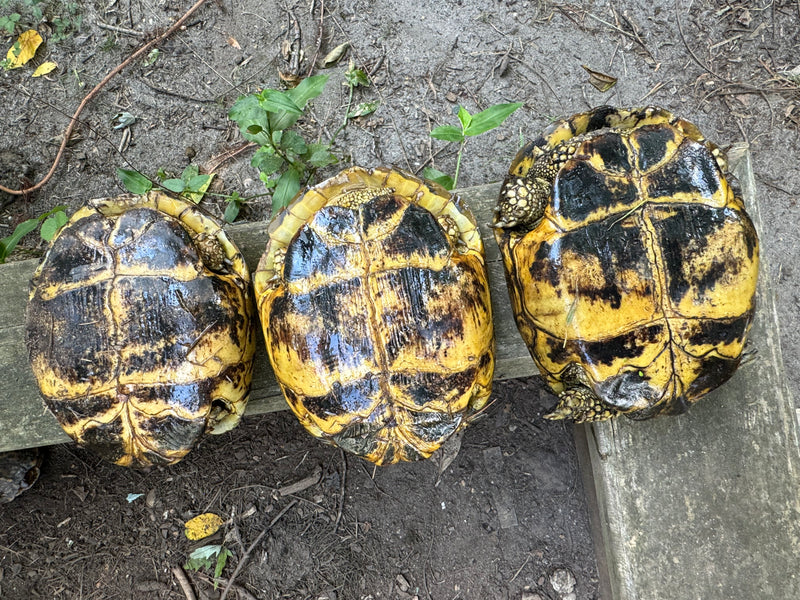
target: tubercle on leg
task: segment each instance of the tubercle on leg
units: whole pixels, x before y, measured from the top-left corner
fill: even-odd
[[[610,407],[600,400],[589,387],[577,385],[566,389],[559,394],[559,402],[553,411],[545,415],[548,420],[572,419],[575,423],[606,421],[618,415],[619,411]]]

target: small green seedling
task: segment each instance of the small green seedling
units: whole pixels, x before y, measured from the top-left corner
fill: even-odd
[[[233,555],[230,550],[221,545],[208,545],[195,549],[189,556],[184,568],[190,571],[210,570],[213,565],[214,571],[213,576],[215,580],[214,587],[217,588],[217,580],[221,575],[226,565],[228,558]],[[216,556],[216,562],[212,561]]]
[[[266,89],[258,93],[239,97],[228,113],[229,118],[237,123],[244,138],[260,146],[251,159],[251,165],[259,170],[260,179],[272,193],[272,209],[274,214],[287,205],[300,189],[302,184],[307,183],[318,169],[339,161],[330,151],[330,143],[307,143],[301,134],[291,128],[303,114],[308,102],[321,94],[328,79],[329,75],[319,75],[305,78],[294,88],[284,91]]]
[[[43,214],[36,218],[29,219],[18,224],[12,234],[4,238],[0,239],[0,263],[4,263],[22,238],[33,231],[41,224],[40,233],[41,238],[46,241],[50,241],[58,231],[68,221],[65,211],[67,206],[58,206],[53,209]]]
[[[155,187],[163,189],[182,195],[196,204],[201,201],[212,181],[214,174],[200,174],[197,165],[189,165],[184,170],[179,178],[169,176],[163,169],[159,169],[157,174],[160,181],[158,185],[139,171],[117,168],[116,172],[126,190],[134,194],[145,194]]]
[[[463,106],[459,106],[458,117],[461,128],[451,125],[443,125],[435,128],[430,132],[431,137],[448,142],[455,142],[459,144],[459,149],[457,155],[455,173],[453,177],[436,169],[428,168],[424,169],[424,176],[450,190],[454,189],[457,185],[462,155],[468,138],[479,135],[496,128],[500,125],[515,111],[524,104],[518,103],[497,104],[472,116]]]

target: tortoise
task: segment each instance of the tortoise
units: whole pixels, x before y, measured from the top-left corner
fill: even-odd
[[[246,405],[252,373],[255,333],[250,274],[241,254],[214,219],[188,201],[152,191],[144,195],[89,200],[54,237],[32,279],[26,319],[26,338],[31,366],[45,402],[67,434],[77,442],[118,465],[138,467],[176,463],[187,454],[204,432],[219,434],[237,425]]]
[[[296,196],[292,203],[271,221],[267,246],[254,275],[254,288],[269,359],[290,408],[310,434],[379,465],[427,458],[488,404],[494,367],[494,337],[483,245],[475,220],[459,199],[439,186],[394,169],[352,167]]]
[[[729,379],[738,367],[754,314],[759,255],[758,236],[745,209],[737,181],[728,171],[725,153],[705,138],[696,126],[660,107],[622,108],[602,106],[557,121],[517,153],[502,186],[494,218],[494,233],[502,254],[510,297],[518,328],[547,384],[560,399],[548,418],[571,418],[576,422],[605,420],[621,414],[636,419],[684,412],[690,405]]]
[[[42,454],[37,447],[28,449],[0,452],[0,504],[11,502],[20,494],[30,488],[38,478],[42,460]]]

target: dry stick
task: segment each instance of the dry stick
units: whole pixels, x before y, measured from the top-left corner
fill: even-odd
[[[180,566],[176,566],[172,568],[172,573],[176,578],[187,600],[196,600],[196,597],[193,591],[186,575],[182,568]]]
[[[316,65],[316,62],[320,52],[324,33],[324,10],[325,12],[324,0],[320,0],[319,23],[317,35],[315,52],[311,61],[309,67],[306,77],[310,77]],[[313,2],[312,4],[312,15],[313,13]]]
[[[85,107],[106,84],[132,62],[177,31],[186,21],[206,0],[198,0],[193,6],[164,33],[141,47],[111,71],[84,97],[72,117],[63,135],[63,139],[53,163],[49,171],[41,181],[30,187],[20,190],[12,190],[0,184],[0,191],[13,195],[26,195],[43,187],[53,176],[71,136],[73,130],[78,121],[78,117]]]
[[[338,529],[342,515],[345,498],[347,466],[346,456],[343,450],[340,449],[340,454],[342,461],[342,472],[339,504],[336,519],[334,525],[334,534]]]
[[[245,553],[240,560],[222,592],[219,600],[224,600],[234,583],[234,581],[249,557],[249,556],[257,545],[279,519],[299,501],[293,500],[274,517],[267,527],[264,528],[254,541],[247,549]]]

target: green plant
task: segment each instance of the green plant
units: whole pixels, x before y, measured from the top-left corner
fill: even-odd
[[[272,209],[274,213],[285,207],[305,183],[310,181],[317,169],[339,161],[330,151],[330,143],[307,143],[301,134],[291,128],[303,114],[308,102],[321,94],[328,79],[329,75],[319,75],[305,78],[294,88],[284,91],[266,89],[261,92],[240,97],[231,108],[227,116],[238,125],[243,137],[259,146],[251,160],[251,165],[259,170],[260,179],[272,193]]]
[[[245,201],[240,196],[238,192],[234,191],[230,196],[226,197],[226,208],[224,212],[224,218],[226,222],[233,223],[239,214],[241,208]]]
[[[156,176],[161,180],[158,185],[139,171],[117,168],[116,172],[124,187],[130,192],[136,194],[145,194],[155,187],[173,192],[181,195],[198,204],[207,190],[214,176],[213,174],[200,174],[197,165],[189,165],[184,170],[179,178],[170,176],[165,170],[159,169]]]
[[[20,13],[12,13],[8,15],[0,15],[0,29],[5,30],[8,35],[13,35],[16,25],[19,21],[21,17]]]
[[[425,177],[441,185],[451,191],[457,184],[462,156],[468,138],[476,136],[496,128],[515,111],[523,105],[523,103],[511,103],[494,105],[474,115],[470,114],[464,107],[460,106],[457,114],[460,124],[460,128],[452,125],[444,125],[436,127],[431,131],[430,136],[447,142],[455,142],[459,144],[456,162],[455,173],[453,177],[436,169],[426,168],[423,173]]]
[[[49,41],[52,43],[56,43],[65,39],[78,32],[82,23],[82,16],[80,13],[81,5],[76,2],[67,2],[65,3],[59,3],[60,14],[52,17],[53,32]]]
[[[48,39],[49,43],[57,43],[73,35],[79,31],[82,24],[81,6],[80,2],[67,2],[51,0],[0,0],[0,30],[4,31],[9,35],[13,35],[16,27],[37,28],[38,24],[44,20],[48,21],[52,27],[52,32]]]
[[[221,545],[207,545],[196,549],[189,556],[187,561],[183,567],[187,570],[191,571],[210,570],[214,566],[214,580],[218,579],[221,575],[225,567],[228,558],[232,556],[232,552],[228,549]],[[216,557],[216,561],[212,562],[213,557]],[[214,587],[217,588],[217,582],[215,581]]]
[[[33,231],[41,224],[40,233],[41,238],[46,241],[50,241],[56,233],[68,220],[65,211],[67,206],[58,206],[36,218],[29,219],[18,224],[12,234],[4,238],[0,239],[0,263],[4,263],[22,238]]]

